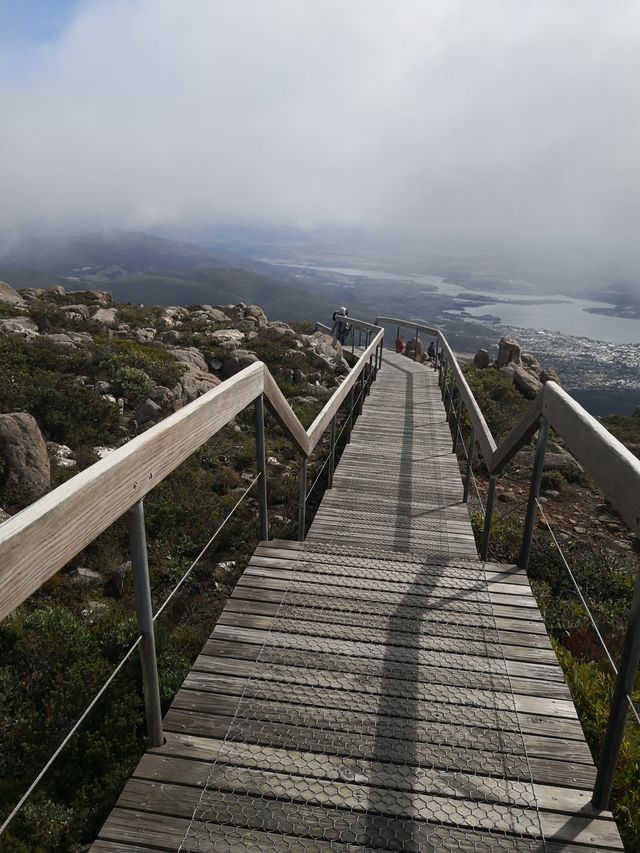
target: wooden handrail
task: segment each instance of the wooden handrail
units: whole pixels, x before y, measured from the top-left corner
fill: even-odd
[[[377,334],[308,430],[304,429],[263,362],[253,364],[78,474],[0,525],[0,621],[10,613],[167,476],[189,456],[263,393],[270,408],[305,459],[311,454],[335,414],[381,342],[384,332],[379,328]]]

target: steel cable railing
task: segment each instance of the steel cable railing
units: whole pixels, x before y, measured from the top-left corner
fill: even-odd
[[[0,827],[0,836],[7,829],[43,778],[84,722],[103,695],[143,640],[143,636],[139,635],[130,647],[68,733],[22,796]],[[151,621],[155,622],[184,583],[230,519],[260,478],[258,473],[246,489],[211,537],[154,614]]]
[[[618,669],[609,649],[592,613],[583,591],[579,584],[547,517],[542,506],[536,497],[536,506],[557,550],[595,633],[609,663],[616,677],[618,676]],[[627,694],[627,702],[639,726],[640,724],[640,714],[633,701],[632,697]]]

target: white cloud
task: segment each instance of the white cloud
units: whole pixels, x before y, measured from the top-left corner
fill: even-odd
[[[112,223],[142,226],[164,222],[339,222],[368,224],[421,243],[512,249],[600,247],[603,254],[633,256],[640,217],[640,114],[638,110],[640,7],[632,0],[535,0],[206,0],[107,0],[85,4],[33,74],[18,86],[14,72],[0,88],[0,110],[5,118],[0,145],[0,227],[26,223]]]

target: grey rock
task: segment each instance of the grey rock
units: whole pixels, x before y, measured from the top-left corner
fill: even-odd
[[[148,398],[159,406],[164,411],[170,411],[174,402],[174,396],[171,390],[165,386],[157,385],[152,388],[148,395]]]
[[[94,390],[101,394],[111,394],[111,385],[106,381],[102,380],[98,380],[93,386]]]
[[[223,364],[221,360],[213,355],[209,354],[207,357],[208,368],[214,372],[217,372],[221,370]]]
[[[258,323],[256,319],[252,318],[246,318],[236,322],[236,328],[244,333],[255,331],[258,327]]]
[[[92,315],[91,319],[96,322],[107,325],[113,325],[115,324],[118,312],[116,308],[98,308]]]
[[[150,342],[154,340],[157,334],[157,330],[152,327],[146,327],[137,329],[132,333],[135,340],[141,343],[146,343]]]
[[[17,317],[15,318],[9,318],[0,320],[0,334],[13,334],[21,337],[28,341],[34,340],[38,338],[39,334],[37,326],[31,318],[25,317]]]
[[[27,413],[20,412],[0,415],[0,454],[4,461],[3,489],[15,501],[25,505],[39,498],[50,489],[50,463],[46,444],[35,419]]]
[[[293,370],[292,378],[294,382],[300,383],[305,381],[307,377],[300,369]]]
[[[170,350],[176,360],[182,363],[190,365],[204,372],[208,372],[208,366],[201,352],[195,347],[191,347],[187,348]]]
[[[72,340],[68,334],[64,333],[53,333],[49,334],[44,334],[41,336],[43,340],[46,340],[58,346],[73,350],[78,349],[78,345]]]
[[[180,333],[175,330],[168,330],[159,333],[158,338],[161,342],[165,344],[172,345],[178,343],[180,337]]]
[[[535,398],[544,385],[537,379],[535,375],[526,370],[524,367],[516,366],[513,372],[513,382],[516,388],[526,397],[530,399]]]
[[[544,384],[547,382],[551,381],[555,382],[559,385],[561,385],[561,381],[559,376],[556,370],[552,368],[546,368],[540,372],[540,381]]]
[[[20,306],[24,305],[24,300],[22,296],[7,283],[3,281],[0,281],[0,302],[3,303]]]
[[[21,288],[18,292],[24,299],[30,302],[38,300],[43,297],[46,292],[43,288]]]
[[[11,515],[4,510],[5,509],[0,508],[0,524],[4,523],[6,521],[10,518],[11,518]]]
[[[244,340],[244,333],[236,329],[227,329],[225,330],[219,330],[211,334],[210,337],[213,342],[227,349],[234,349]]]
[[[521,365],[521,348],[520,344],[516,339],[505,336],[500,341],[498,347],[497,367],[501,368],[507,365],[512,364],[519,366]]]
[[[131,561],[126,561],[116,568],[109,578],[105,586],[105,591],[118,599],[122,596],[125,580],[132,567]]]
[[[238,349],[225,356],[222,366],[222,375],[225,380],[239,372],[241,370],[259,361],[257,354],[244,350]]]
[[[138,424],[143,424],[158,419],[162,414],[162,407],[150,399],[146,399],[138,405],[134,412],[133,416]]]
[[[68,319],[88,319],[90,314],[90,310],[88,306],[83,304],[73,304],[71,305],[67,305],[62,308],[63,313],[67,316]]]
[[[531,353],[522,352],[521,355],[522,364],[528,369],[538,374],[540,373],[541,367],[539,362]]]
[[[491,358],[488,351],[484,349],[479,349],[476,353],[473,360],[473,365],[478,368],[488,368],[491,364]]]
[[[77,567],[69,572],[68,577],[80,585],[87,586],[92,586],[103,582],[103,577],[99,572],[85,567]]]
[[[46,444],[50,460],[53,464],[60,468],[71,469],[77,467],[77,462],[71,456],[72,452],[70,447],[66,445],[58,444],[54,442],[47,441]]]
[[[577,461],[569,454],[565,453],[546,453],[544,460],[544,471],[557,470],[568,479],[575,478],[583,473],[583,469]],[[530,451],[519,451],[514,458],[514,463],[529,466],[533,466],[534,453]]]
[[[324,400],[328,400],[332,396],[333,392],[332,390],[322,385],[308,385],[306,390],[307,394],[317,399]]]
[[[197,368],[191,366],[183,375],[172,390],[174,397],[179,405],[183,405],[193,401],[203,394],[220,384],[221,380],[214,375],[206,371],[202,371]]]

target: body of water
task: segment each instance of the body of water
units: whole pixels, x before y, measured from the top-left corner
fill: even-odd
[[[613,308],[610,303],[597,302],[556,294],[542,294],[534,299],[522,294],[469,289],[462,286],[445,282],[441,276],[417,274],[400,274],[382,270],[287,264],[291,266],[329,272],[347,277],[362,277],[400,283],[415,282],[417,286],[428,285],[435,287],[438,293],[470,300],[478,296],[487,297],[487,301],[477,306],[464,308],[464,311],[454,308],[449,313],[462,319],[476,319],[488,314],[500,318],[501,323],[507,326],[547,330],[564,334],[621,344],[636,343],[640,341],[640,320],[589,313],[586,308]],[[429,292],[425,292],[425,308],[428,307]]]

